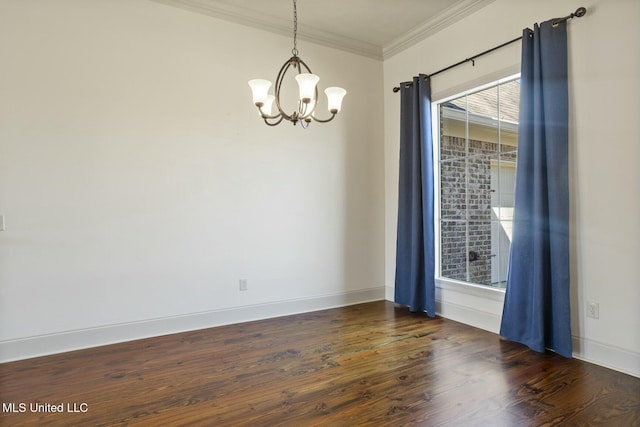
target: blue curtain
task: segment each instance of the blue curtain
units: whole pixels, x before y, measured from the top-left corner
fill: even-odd
[[[395,287],[395,302],[409,307],[412,312],[425,311],[431,318],[435,316],[434,244],[434,221],[433,154],[430,81],[427,76],[422,75],[413,78],[412,85],[401,84],[401,94],[399,192]]]
[[[513,231],[503,315],[500,334],[507,339],[525,344],[533,350],[541,352],[550,349],[566,357],[572,357],[570,318],[569,223],[568,154],[568,102],[566,21],[553,26],[551,21],[546,21],[532,30],[524,29],[522,40],[522,57],[519,134]]]

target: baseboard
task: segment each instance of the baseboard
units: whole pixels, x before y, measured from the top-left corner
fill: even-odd
[[[640,378],[640,353],[631,351],[581,337],[572,336],[574,358],[591,363],[631,375]],[[436,299],[436,314],[442,317],[499,334],[501,314],[490,311],[485,311],[464,305]],[[393,301],[393,288],[387,286],[385,292],[388,300]]]
[[[628,374],[640,378],[640,353],[634,352],[588,339],[572,336],[574,358]],[[436,300],[436,312],[439,316],[498,334],[500,325],[500,316],[494,313],[474,309],[469,307]]]
[[[631,375],[640,378],[640,353],[627,350],[585,338],[572,336],[573,350],[573,357],[588,362]]]
[[[436,304],[436,315],[452,320],[495,333],[499,332],[501,313],[497,314],[491,311],[482,310],[466,305],[458,304],[438,298],[438,294],[441,294],[440,289],[437,289]],[[394,288],[386,285],[385,290],[386,299],[390,301],[394,301]],[[485,291],[481,289],[480,292]]]
[[[314,311],[385,299],[393,301],[393,288],[388,286],[315,297],[296,299],[196,313],[186,315],[169,317],[76,330],[0,342],[0,363],[8,362],[93,347],[193,330]],[[573,357],[640,378],[640,353],[634,352],[584,338],[573,336]],[[466,306],[436,300],[436,313],[443,317],[496,333],[500,320],[498,315]]]
[[[436,314],[439,316],[481,329],[498,334],[501,319],[500,316],[494,313],[480,310],[466,306],[460,305],[453,303],[436,300]]]
[[[385,299],[385,287],[369,289],[268,303],[195,313],[184,315],[117,324],[94,328],[90,328],[4,341],[0,342],[0,363],[26,359],[128,341],[231,324],[314,311]]]
[[[385,299],[389,301],[393,302],[395,298],[395,288],[392,286],[385,286]]]
[[[580,337],[572,336],[574,358],[598,365],[640,378],[640,353],[635,352]],[[500,316],[494,313],[474,309],[469,307],[436,300],[436,312],[439,316],[475,327],[499,334]]]

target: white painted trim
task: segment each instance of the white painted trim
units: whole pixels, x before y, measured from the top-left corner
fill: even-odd
[[[640,353],[617,347],[581,337],[572,336],[574,358],[598,365],[640,378]],[[436,314],[442,317],[495,333],[499,334],[501,314],[492,312],[479,310],[470,306],[462,305],[436,299]],[[462,292],[482,298],[488,298],[495,301],[499,301],[504,298],[504,292],[487,288],[477,287],[449,282],[444,286],[452,290],[459,287],[458,292]],[[442,289],[440,286],[437,290]]]
[[[573,356],[577,359],[598,365],[634,376],[640,378],[640,353],[624,349],[596,341],[580,337],[572,336],[573,350]]]
[[[581,337],[572,336],[573,348],[573,357],[591,363],[631,375],[640,378],[640,353],[617,347]],[[500,329],[501,313],[479,310],[472,306],[458,304],[436,298],[436,312],[439,316],[498,334]],[[443,289],[466,294],[470,296],[500,302],[504,301],[504,291],[485,287],[447,281],[438,280],[437,294]]]
[[[432,94],[432,104],[436,109],[432,110],[437,114],[437,105],[452,99],[462,96],[467,93],[473,93],[476,89],[494,85],[506,81],[514,79],[520,72],[520,62],[510,65],[498,70],[482,75],[458,85],[446,88]],[[434,141],[438,139],[440,135],[436,134]]]
[[[75,330],[11,340],[0,341],[0,363],[117,343],[231,324],[328,309],[384,299],[385,288],[381,286],[362,290],[246,306],[168,317]]]
[[[444,300],[442,296],[442,290],[453,292],[502,304],[504,300],[504,290],[490,288],[483,286],[477,286],[466,283],[440,279],[436,279],[436,315],[468,325],[498,334],[501,318],[501,312],[482,310],[472,305],[475,300],[469,300],[469,305],[456,303]],[[390,301],[394,301],[394,286],[386,286],[386,299]]]
[[[87,348],[212,327],[327,309],[385,299],[393,302],[394,290],[393,285],[350,292],[218,310],[126,323],[63,332],[0,342],[0,363],[31,358]],[[580,337],[573,336],[573,357],[640,378],[640,353],[635,352]],[[500,314],[481,310],[472,307],[436,299],[436,314],[442,317],[495,333],[499,334]],[[447,283],[438,285],[438,290],[444,288],[496,300],[500,300],[500,291],[479,287],[471,287],[465,284]]]
[[[351,38],[329,32],[302,24],[298,25],[298,39],[379,60],[387,59],[392,56],[466,17],[496,0],[461,0],[428,21],[413,29],[384,47],[361,40]],[[212,1],[198,0],[152,0],[156,2],[215,17],[220,19],[290,37],[292,33],[291,21],[259,13],[234,5]]]
[[[436,279],[436,289],[442,289],[482,298],[503,303],[504,301],[505,289],[496,288],[488,286],[484,286],[445,278],[437,277]],[[494,313],[501,317],[501,313]]]
[[[436,299],[436,314],[444,318],[451,320],[494,333],[498,335],[501,318],[500,315],[492,312],[480,310],[472,307]]]
[[[409,32],[395,40],[383,48],[383,59],[385,60],[401,52],[434,34],[455,23],[472,14],[496,0],[467,0],[465,1],[457,2],[449,8],[421,25],[409,31]]]
[[[393,302],[395,298],[395,287],[393,286],[386,286],[385,289],[385,299],[389,301]]]
[[[631,351],[581,337],[573,336],[573,357],[577,359],[617,371],[640,378],[640,353]],[[436,312],[439,316],[485,330],[499,335],[500,315],[494,313],[478,310],[471,307],[436,300]]]
[[[258,29],[289,37],[292,37],[292,20],[287,20],[255,12],[235,5],[201,0],[151,0],[163,4],[176,7]],[[382,60],[382,48],[374,44],[325,31],[299,23],[298,28],[298,39],[363,56],[375,59]]]

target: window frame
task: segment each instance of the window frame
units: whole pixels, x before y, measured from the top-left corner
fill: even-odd
[[[447,284],[451,284],[457,287],[462,286],[462,289],[475,289],[483,294],[486,291],[493,291],[503,295],[506,291],[506,288],[501,288],[483,284],[454,279],[442,276],[441,272],[442,266],[441,217],[441,192],[440,147],[441,143],[440,136],[440,132],[441,126],[439,110],[440,105],[449,101],[473,94],[520,78],[521,73],[515,73],[456,93],[452,95],[440,98],[431,102],[432,124],[433,151],[434,207],[435,271],[436,285]],[[465,123],[466,133],[466,138],[468,138],[468,122]],[[467,270],[469,261],[467,259]],[[467,217],[466,222],[470,221]]]

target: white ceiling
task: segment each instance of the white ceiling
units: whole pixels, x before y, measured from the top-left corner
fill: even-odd
[[[495,0],[298,0],[298,39],[309,41],[378,59],[386,58],[398,52],[489,4]],[[215,17],[285,35],[293,36],[293,0],[153,0],[158,2],[210,15]]]

